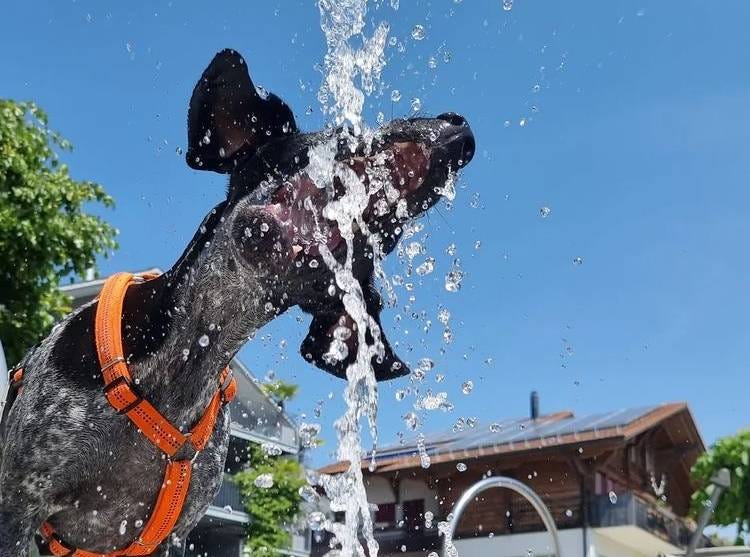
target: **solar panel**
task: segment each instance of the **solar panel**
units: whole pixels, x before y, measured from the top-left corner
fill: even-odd
[[[624,427],[659,408],[659,406],[644,406],[644,407],[625,409],[604,413],[600,413],[579,417],[572,416],[552,421],[534,421],[528,418],[508,419],[498,422],[498,431],[490,431],[488,425],[459,432],[447,432],[431,435],[426,435],[424,441],[427,454],[432,455],[472,450],[507,445],[515,445],[547,440],[556,443],[560,436],[587,433],[612,428]],[[415,438],[406,443],[387,446],[377,451],[376,460],[391,460],[401,457],[419,455]]]

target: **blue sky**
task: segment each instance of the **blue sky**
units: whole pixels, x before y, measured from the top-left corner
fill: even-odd
[[[389,47],[382,93],[369,99],[366,116],[372,125],[378,109],[390,117],[409,114],[409,99],[420,97],[423,112],[434,114],[450,110],[465,114],[475,131],[479,153],[464,174],[453,209],[442,208],[424,220],[428,254],[437,258],[437,270],[417,284],[413,309],[402,309],[409,295],[401,288],[398,308],[384,314],[385,330],[408,360],[430,355],[438,365],[424,388],[447,392],[456,410],[425,415],[425,431],[448,429],[458,417],[477,417],[482,428],[499,418],[526,414],[530,390],[540,391],[543,412],[570,409],[580,414],[678,400],[689,402],[707,443],[750,424],[747,412],[750,296],[746,293],[750,264],[747,254],[750,160],[748,43],[745,36],[750,7],[745,1],[535,2],[516,0],[511,11],[503,11],[500,1],[401,1],[397,12],[386,1],[368,14],[370,23],[386,20],[404,48]],[[323,123],[316,98],[324,43],[314,0],[274,2],[185,2],[28,1],[7,3],[0,21],[1,97],[35,100],[50,113],[51,125],[74,143],[76,152],[66,157],[76,178],[100,181],[118,202],[105,216],[120,229],[120,251],[102,263],[102,272],[172,265],[206,213],[223,195],[226,177],[189,170],[176,150],[185,146],[186,107],[194,83],[215,52],[227,46],[240,50],[248,62],[255,81],[283,97],[294,109],[302,129],[315,130]],[[265,329],[241,353],[259,377],[271,370],[302,387],[293,410],[310,418],[319,399],[327,444],[313,455],[314,463],[324,463],[333,449],[332,422],[341,412],[342,383],[307,365],[296,351],[307,329],[294,311]],[[403,380],[381,385],[380,429],[383,440],[394,440],[414,397],[398,403],[393,393],[409,385]],[[452,259],[444,250],[454,242],[466,276],[460,293],[448,293],[442,285]],[[440,304],[450,309],[455,342],[444,346],[436,317]],[[425,310],[434,324],[428,335],[410,313]],[[414,24],[425,25],[427,37],[418,43],[409,36]],[[404,266],[394,255],[387,269],[402,274]],[[461,384],[470,378],[476,386],[470,395],[461,394]],[[400,103],[389,100],[393,87],[403,92]],[[543,205],[552,209],[548,219],[539,215]],[[438,59],[437,69],[427,67],[430,55]]]

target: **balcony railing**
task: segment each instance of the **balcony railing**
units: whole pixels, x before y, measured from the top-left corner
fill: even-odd
[[[225,475],[224,480],[218,493],[212,502],[212,506],[218,507],[223,509],[230,508],[234,511],[244,511],[244,507],[240,491],[238,487],[229,475]]]
[[[677,517],[667,509],[648,502],[632,493],[622,493],[613,504],[609,496],[596,496],[592,502],[592,526],[599,527],[634,525],[678,547],[685,547],[688,543],[692,532],[681,518]]]

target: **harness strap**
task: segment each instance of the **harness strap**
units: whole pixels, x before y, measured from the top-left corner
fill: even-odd
[[[153,279],[155,275],[136,277],[128,273],[117,273],[105,282],[97,306],[95,321],[95,342],[103,378],[105,395],[111,406],[120,414],[124,414],[151,442],[154,446],[167,455],[164,479],[151,516],[137,539],[124,549],[105,554],[88,552],[68,545],[55,532],[49,522],[44,522],[40,530],[51,552],[57,557],[135,557],[151,555],[171,532],[180,516],[189,489],[193,461],[205,447],[214,431],[221,408],[235,397],[237,386],[228,366],[219,375],[218,387],[201,417],[189,433],[185,435],[138,393],[125,360],[121,331],[123,301],[127,288],[136,281]],[[189,444],[194,451],[191,458],[180,459],[172,458]]]

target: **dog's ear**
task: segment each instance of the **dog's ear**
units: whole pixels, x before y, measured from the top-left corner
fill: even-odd
[[[261,146],[272,139],[296,133],[297,128],[292,111],[280,98],[271,93],[259,92],[250,79],[246,62],[235,50],[227,49],[217,54],[203,73],[195,87],[191,98],[188,115],[188,147],[186,158],[189,167],[200,170],[209,170],[226,173],[231,172],[236,162],[242,158],[252,154]]]
[[[356,359],[358,343],[357,335],[352,318],[348,315],[341,301],[314,313],[308,334],[301,345],[300,352],[307,361],[340,378],[346,378],[346,368]],[[382,299],[373,285],[367,285],[363,290],[368,314],[374,318],[380,329],[381,340],[384,350],[382,358],[373,358],[372,363],[377,382],[401,377],[411,372],[405,363],[397,357],[384,333],[380,320],[380,315],[382,308]],[[330,350],[335,337],[345,344],[347,355],[341,360],[331,357]],[[368,335],[368,342],[372,342]]]

